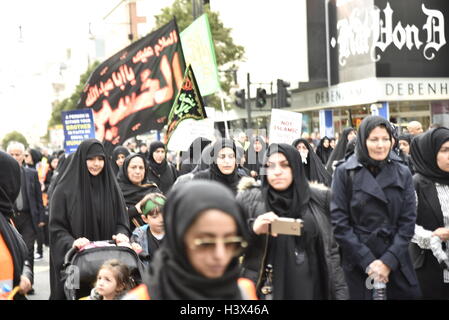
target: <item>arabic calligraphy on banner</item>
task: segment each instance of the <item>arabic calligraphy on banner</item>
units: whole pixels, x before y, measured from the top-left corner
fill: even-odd
[[[160,130],[166,124],[167,118],[174,100],[182,84],[185,67],[177,26],[175,20],[171,22],[122,50],[104,62],[93,72],[84,88],[78,108],[92,108],[95,124],[97,138],[103,141],[109,151],[115,145],[123,143],[128,138],[153,130]]]

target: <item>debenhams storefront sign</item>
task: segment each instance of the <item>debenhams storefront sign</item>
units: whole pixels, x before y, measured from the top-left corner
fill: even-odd
[[[371,103],[379,101],[424,100],[449,100],[449,46],[446,40],[448,25],[445,18],[449,17],[449,0],[339,0],[329,2],[329,42],[331,87],[300,93],[300,104],[304,107],[327,107]]]

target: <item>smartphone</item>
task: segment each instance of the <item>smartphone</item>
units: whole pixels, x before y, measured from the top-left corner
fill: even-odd
[[[271,223],[271,233],[300,236],[301,234],[301,229],[303,225],[303,220],[299,219],[287,218],[278,218]]]

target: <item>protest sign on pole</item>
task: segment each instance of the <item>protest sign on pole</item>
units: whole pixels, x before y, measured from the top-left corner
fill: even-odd
[[[62,120],[64,135],[64,145],[65,153],[68,154],[75,152],[83,140],[89,139],[96,138],[95,133],[95,127],[93,117],[92,109],[79,109],[81,110],[62,111]]]
[[[292,144],[293,141],[301,137],[302,123],[302,114],[300,113],[282,110],[280,109],[272,109],[269,137],[270,143],[283,143]]]

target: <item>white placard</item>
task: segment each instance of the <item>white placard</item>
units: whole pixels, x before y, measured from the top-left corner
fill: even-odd
[[[283,143],[292,144],[293,141],[301,137],[302,123],[302,113],[287,111],[279,109],[272,109],[270,129],[269,138],[270,143]]]

